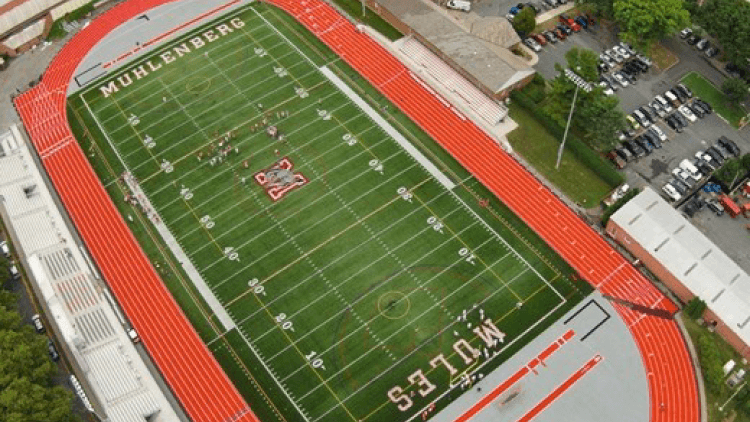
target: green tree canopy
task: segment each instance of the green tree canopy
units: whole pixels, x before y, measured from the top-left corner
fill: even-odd
[[[572,47],[565,55],[568,67],[573,70],[586,81],[591,82],[597,82],[599,78],[598,66],[598,54],[591,50],[576,47]]]
[[[536,25],[536,21],[535,14],[534,10],[530,7],[524,7],[515,17],[512,22],[513,27],[515,28],[517,32],[527,35],[531,33],[534,29]]]
[[[613,7],[615,18],[623,30],[621,36],[628,41],[647,51],[652,43],[672,34],[690,24],[690,15],[684,7],[683,0],[615,0]]]
[[[748,95],[748,85],[743,79],[739,78],[726,78],[723,83],[721,87],[722,91],[726,94],[728,98],[732,103],[736,104],[744,100]]]
[[[56,368],[47,356],[47,342],[45,337],[37,334],[30,325],[24,324],[14,308],[16,301],[15,295],[0,289],[0,420],[7,422],[25,422],[34,421],[57,422],[71,422],[80,420],[72,413],[72,392],[61,387],[54,387],[51,382],[52,376],[56,374]]]
[[[571,122],[572,128],[594,149],[600,151],[606,151],[614,147],[617,141],[616,133],[625,127],[625,120],[624,115],[619,106],[619,99],[615,96],[605,96],[601,87],[597,86],[589,93],[579,89],[574,113]],[[576,86],[562,74],[551,81],[545,111],[560,127],[565,127],[573,99]]]
[[[724,54],[727,59],[738,66],[746,66],[750,55],[750,3],[744,0],[708,0],[701,6],[696,8],[695,20],[704,28],[718,39],[724,50]]]

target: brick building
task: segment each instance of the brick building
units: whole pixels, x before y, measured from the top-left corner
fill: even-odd
[[[704,319],[714,326],[716,331],[744,357],[750,359],[750,276],[728,256],[651,188],[647,188],[612,215],[607,225],[607,233],[627,249],[664,283],[681,301],[686,302],[697,296],[708,304]]]

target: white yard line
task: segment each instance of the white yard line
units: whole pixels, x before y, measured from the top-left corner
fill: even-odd
[[[103,134],[109,144],[111,149],[113,150],[121,164],[126,170],[130,171],[119,151],[116,147],[109,135],[104,129],[96,116],[83,96],[81,98],[86,108],[102,134]]]
[[[358,94],[334,73],[328,67],[324,66],[319,69],[336,87],[346,95],[365,113],[389,135],[425,169],[430,174],[448,190],[452,190],[456,185],[426,157],[416,148],[398,131],[376,111]]]
[[[169,229],[162,221],[158,213],[132,176],[126,176],[124,179],[131,191],[145,210],[150,210],[153,215],[148,215],[149,219],[155,227],[157,231],[175,257],[181,264],[186,273],[209,307],[223,325],[227,331],[235,328],[235,323],[211,290],[203,278],[194,266],[174,237]]]

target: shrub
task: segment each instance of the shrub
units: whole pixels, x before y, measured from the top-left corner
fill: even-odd
[[[719,395],[723,394],[725,389],[722,359],[718,348],[710,335],[704,334],[699,337],[697,343],[698,352],[706,386],[713,393]]]
[[[684,311],[690,318],[695,319],[702,317],[703,313],[707,307],[706,303],[698,297],[694,297],[694,298],[690,300],[686,306],[685,305]]]
[[[609,161],[604,158],[575,136],[569,133],[566,143],[566,148],[607,183],[614,187],[620,185],[624,182],[624,178],[613,166]],[[523,92],[514,90],[511,94],[511,99],[517,102],[535,116],[545,127],[550,133],[558,139],[562,140],[564,133],[564,129],[558,125],[530,98]]]

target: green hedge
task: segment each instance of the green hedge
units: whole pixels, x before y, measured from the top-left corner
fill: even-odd
[[[685,307],[684,311],[686,315],[693,319],[697,319],[702,317],[703,313],[707,307],[706,303],[697,296],[689,301]]]
[[[400,32],[381,17],[368,8],[364,16],[362,16],[362,6],[360,0],[333,0],[334,3],[352,17],[360,20],[365,24],[373,28],[388,38],[392,41],[394,41],[404,36]]]
[[[699,337],[697,343],[697,348],[706,386],[708,390],[718,395],[724,394],[726,387],[724,383],[723,362],[719,348],[714,342],[710,335],[704,334]]]
[[[615,169],[611,163],[575,136],[569,133],[566,143],[566,149],[571,152],[582,162],[593,171],[607,183],[613,186],[618,186],[624,183],[625,179],[623,175]],[[513,91],[511,94],[511,99],[532,113],[545,127],[551,134],[561,141],[564,134],[564,129],[557,124],[536,104],[534,100],[521,91]]]
[[[639,193],[640,193],[640,188],[633,188],[626,193],[623,197],[618,200],[613,204],[611,206],[607,207],[602,216],[602,223],[605,227],[607,223],[612,214],[613,214]]]

